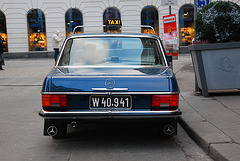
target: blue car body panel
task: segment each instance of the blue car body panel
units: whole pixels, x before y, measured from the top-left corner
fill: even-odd
[[[72,69],[70,68],[53,68],[52,70],[46,78],[43,88],[42,92],[75,92],[92,91],[92,88],[105,88],[105,83],[106,79],[110,78],[114,79],[116,83],[115,88],[128,88],[128,91],[134,92],[132,91],[161,92],[178,92],[178,86],[175,78],[173,74],[171,69],[164,67],[157,68],[136,68],[138,69],[130,68],[119,69],[105,68],[91,68],[93,69],[77,68]]]

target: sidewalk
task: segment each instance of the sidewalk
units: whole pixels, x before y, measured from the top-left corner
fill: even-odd
[[[211,158],[217,161],[225,160],[234,161],[240,160],[240,92],[236,93],[216,93],[209,96],[211,97],[203,97],[200,93],[194,92],[195,88],[195,81],[191,58],[190,54],[181,54],[178,59],[173,61],[174,72],[176,75],[181,92],[180,101],[180,107],[183,113],[180,118],[180,123],[187,132],[195,141],[195,142],[205,150]]]

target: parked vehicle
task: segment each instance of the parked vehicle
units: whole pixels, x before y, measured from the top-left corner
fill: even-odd
[[[179,108],[179,90],[177,82],[171,68],[169,67],[163,46],[159,37],[155,35],[147,34],[102,33],[100,34],[74,34],[68,37],[64,42],[57,62],[45,79],[42,88],[42,109],[38,114],[44,118],[44,135],[49,135],[55,138],[60,138],[65,136],[67,132],[67,124],[71,124],[74,128],[81,124],[90,121],[134,121],[153,122],[158,124],[162,134],[169,136],[177,135],[177,119],[181,112]]]

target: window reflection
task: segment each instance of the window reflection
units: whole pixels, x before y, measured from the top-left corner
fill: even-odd
[[[7,35],[6,26],[6,19],[4,14],[0,11],[0,34],[3,41],[3,43],[6,47],[6,51],[8,51]]]
[[[81,12],[77,9],[69,9],[66,14],[65,17],[66,34],[66,36],[68,36],[74,33],[73,32],[73,31],[76,26],[83,25],[83,17]],[[78,28],[75,33],[83,33],[83,28]]]
[[[29,49],[31,51],[45,51],[47,50],[46,35],[45,18],[45,17],[42,11],[38,10],[39,9],[34,9],[29,12],[27,16],[28,24],[28,31]]]
[[[158,11],[152,6],[147,6],[142,10],[141,15],[141,25],[147,25],[152,26],[155,30],[156,34],[159,35],[159,28]],[[141,31],[143,33],[154,34],[153,30],[150,28],[142,28]]]
[[[107,38],[98,37],[96,38],[84,38],[78,39],[76,38],[68,40],[62,55],[60,59],[59,66],[83,66],[88,65],[93,66],[91,65],[102,66],[126,66],[131,65],[142,66],[140,65],[147,66],[166,66],[163,58],[163,54],[160,49],[158,41],[154,39],[144,38],[115,37],[111,37]]]

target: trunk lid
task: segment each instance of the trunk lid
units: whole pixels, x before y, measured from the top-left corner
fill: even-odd
[[[173,76],[172,70],[168,68],[164,67],[141,67],[134,68],[130,67],[126,68],[118,67],[111,68],[105,67],[100,67],[98,68],[94,67],[92,68],[53,68],[46,80],[48,87],[44,90],[50,90],[47,92],[77,92],[90,91],[94,91],[93,88],[106,88],[111,90],[113,88],[127,88],[129,92],[135,92],[148,91],[155,92],[153,91],[162,92],[170,92],[169,78]],[[108,80],[113,80],[113,87],[107,87]]]

